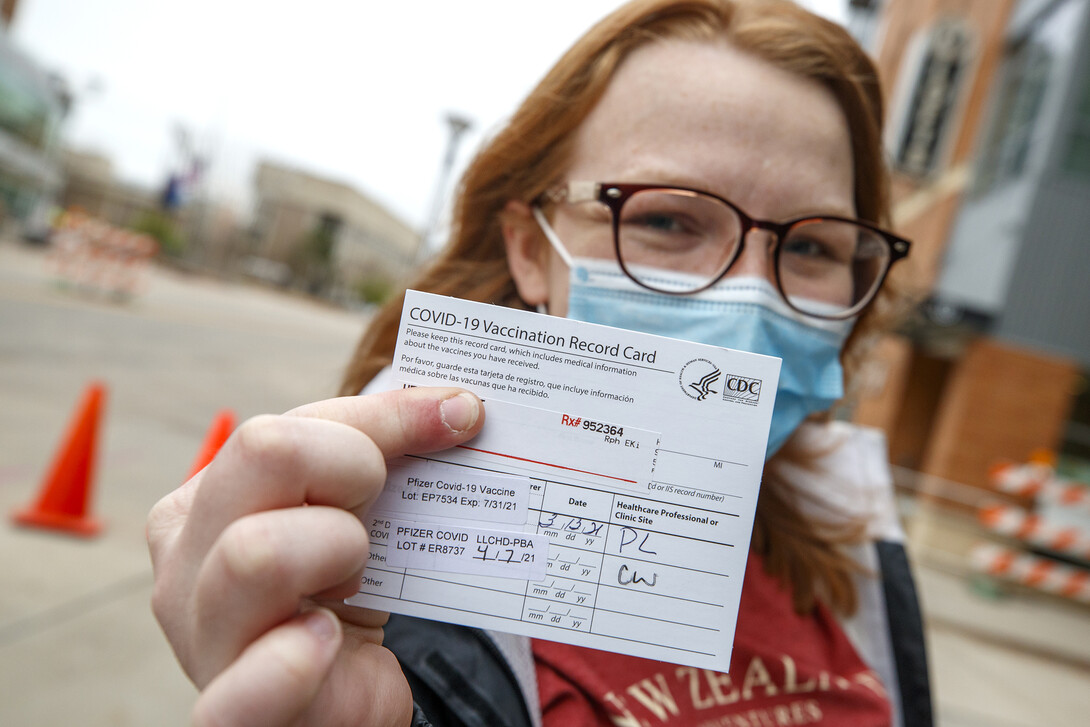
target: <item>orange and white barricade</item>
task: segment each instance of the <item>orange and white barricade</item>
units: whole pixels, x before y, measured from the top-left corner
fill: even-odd
[[[91,253],[90,240],[94,220],[79,212],[68,212],[63,217],[60,224],[52,235],[49,259],[53,269],[60,282],[75,284],[83,280]]]
[[[1030,513],[1019,507],[1002,504],[992,504],[982,507],[978,512],[978,519],[991,532],[1022,541],[1028,545],[1090,562],[1090,532],[1076,526],[1060,526],[1050,522],[1038,515]]]
[[[1056,476],[1053,467],[1043,463],[1031,462],[1026,464],[1004,463],[994,468],[991,473],[991,483],[997,491],[1010,495],[1035,498],[1040,502],[1054,503],[1061,506],[1090,509],[1090,488],[1083,484]]]
[[[146,284],[147,270],[158,249],[156,241],[149,236],[117,228],[80,213],[67,213],[53,237],[51,263],[60,282],[87,292],[95,292],[123,300],[142,292]]]
[[[974,546],[969,555],[971,567],[978,572],[1023,586],[1085,604],[1090,604],[1090,571],[1069,565],[1044,557],[1017,551],[996,544],[988,543]]]
[[[101,288],[115,296],[130,297],[142,292],[146,284],[147,269],[158,248],[157,244],[151,236],[113,228],[106,238],[105,253],[109,262],[105,269]]]

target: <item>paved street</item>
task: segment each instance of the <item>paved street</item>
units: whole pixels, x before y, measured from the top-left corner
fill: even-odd
[[[63,289],[52,279],[44,252],[0,239],[0,507],[4,514],[0,537],[0,724],[18,726],[186,725],[194,691],[177,666],[149,611],[151,577],[143,533],[145,515],[154,502],[184,478],[216,411],[230,406],[241,419],[331,395],[364,323],[362,316],[270,291],[154,270],[146,293],[125,305]],[[956,727],[1025,727],[1084,723],[1090,708],[1090,612],[1056,602],[1018,599],[982,600],[941,568],[920,568],[940,723]],[[103,381],[109,389],[101,436],[94,510],[107,524],[102,536],[88,541],[12,527],[7,514],[31,501],[82,390],[92,380]]]
[[[217,410],[229,406],[241,419],[263,412],[278,412],[333,393],[364,321],[360,316],[258,289],[234,287],[155,270],[146,294],[125,305],[62,290],[51,277],[44,254],[9,241],[0,242],[0,508],[4,515],[0,543],[0,724],[13,726],[80,725],[186,725],[194,691],[177,666],[150,613],[151,574],[143,534],[146,512],[164,493],[183,480]],[[8,514],[31,500],[86,384],[96,378],[109,387],[102,426],[94,509],[107,525],[101,537],[88,541],[11,527]]]

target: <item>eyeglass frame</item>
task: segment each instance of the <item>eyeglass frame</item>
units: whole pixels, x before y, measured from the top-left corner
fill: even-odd
[[[677,296],[691,295],[710,288],[724,278],[737,261],[745,246],[745,237],[755,228],[773,233],[773,269],[776,289],[783,301],[793,310],[805,316],[828,320],[846,320],[857,316],[875,300],[894,264],[907,256],[912,245],[911,241],[863,220],[835,215],[808,215],[783,221],[765,220],[752,217],[735,204],[720,196],[700,189],[676,185],[658,184],[570,181],[550,188],[533,201],[536,205],[542,201],[576,203],[599,201],[610,209],[615,257],[625,275],[639,286],[654,292]],[[705,285],[690,291],[661,290],[642,282],[629,271],[621,255],[620,244],[621,209],[633,195],[649,190],[662,190],[694,193],[717,200],[737,215],[742,223],[742,229],[737,248],[721,272]],[[792,302],[784,290],[780,275],[779,259],[786,234],[798,224],[827,221],[848,223],[873,231],[887,244],[889,252],[888,262],[865,300],[850,307],[843,313],[835,315],[823,315],[801,309]]]

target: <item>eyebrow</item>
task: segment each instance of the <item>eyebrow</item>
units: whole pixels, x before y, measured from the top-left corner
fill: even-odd
[[[736,201],[734,196],[720,192],[692,177],[675,172],[647,172],[648,167],[638,173],[628,173],[586,181],[637,184],[658,185],[683,187],[720,197],[740,206],[748,214],[749,210],[746,206]],[[824,206],[807,206],[789,214],[777,215],[768,219],[777,221],[830,216],[851,219],[859,219],[855,208],[853,195],[848,208],[836,203],[829,203]],[[573,177],[570,181],[576,181]]]

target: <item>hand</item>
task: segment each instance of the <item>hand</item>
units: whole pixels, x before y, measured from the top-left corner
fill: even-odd
[[[147,530],[155,578],[152,608],[187,674],[202,692],[194,709],[193,724],[223,727],[299,725],[409,725],[412,708],[410,691],[394,656],[382,646],[382,628],[389,614],[344,606],[339,600],[355,594],[370,551],[367,531],[361,520],[382,489],[386,475],[386,457],[445,449],[475,436],[483,422],[483,405],[473,394],[450,388],[414,388],[361,397],[348,397],[315,403],[280,416],[261,416],[243,423],[208,467],[158,503],[149,514]]]

